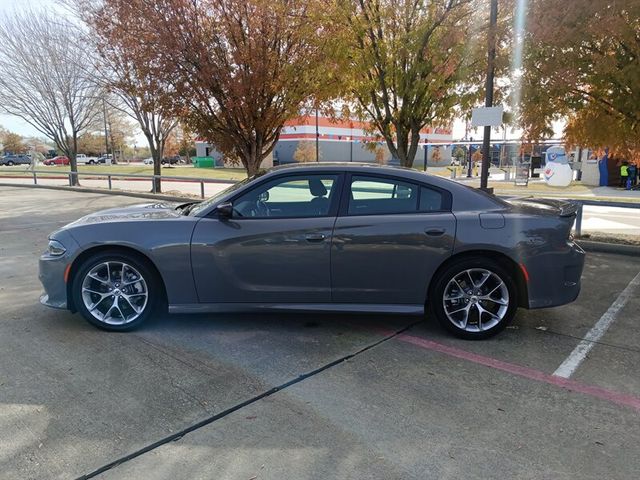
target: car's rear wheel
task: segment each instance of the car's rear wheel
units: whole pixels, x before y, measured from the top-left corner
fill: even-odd
[[[81,265],[73,281],[72,290],[76,307],[86,320],[98,328],[111,331],[126,331],[136,328],[146,320],[156,311],[160,298],[160,291],[157,278],[151,268],[136,256],[117,252],[104,252],[89,258]]]
[[[480,339],[492,336],[503,330],[514,317],[517,309],[517,291],[515,282],[509,272],[493,260],[480,257],[470,257],[454,262],[438,275],[435,282],[430,303],[430,310],[444,327],[458,337],[469,339]]]
[[[7,164],[9,166],[13,166],[14,164],[14,162],[12,161],[8,161]]]

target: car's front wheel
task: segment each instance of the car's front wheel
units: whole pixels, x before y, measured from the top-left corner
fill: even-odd
[[[14,162],[12,161],[8,161],[7,164],[9,166],[13,166],[14,164]]]
[[[470,257],[454,262],[442,271],[436,279],[429,304],[431,311],[446,329],[459,337],[469,339],[483,339],[494,335],[503,330],[514,317],[517,309],[517,292],[516,285],[510,273],[494,260],[478,257]]]
[[[88,322],[99,328],[112,331],[124,331],[136,328],[153,314],[159,302],[160,292],[155,274],[149,266],[135,256],[124,253],[104,252],[88,258],[79,268],[72,284],[74,302],[78,310]]]

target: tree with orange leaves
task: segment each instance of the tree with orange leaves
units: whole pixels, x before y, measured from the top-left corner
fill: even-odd
[[[226,156],[239,158],[250,176],[257,172],[263,159],[273,150],[285,121],[300,114],[301,109],[319,95],[329,78],[324,48],[324,35],[330,35],[318,17],[325,5],[320,0],[302,1],[274,0],[203,0],[196,2],[188,0],[104,0],[101,28],[117,27],[132,33],[132,41],[122,45],[137,69],[156,82],[165,111],[173,112],[200,137],[208,139]]]
[[[593,148],[609,147],[614,154],[636,159],[640,153],[640,36],[640,3],[636,0],[599,1],[587,0],[571,0],[569,9],[567,4],[556,0],[532,0],[529,9],[529,23],[525,37],[522,100],[520,107],[520,122],[530,138],[537,138],[550,132],[551,121],[568,117],[565,133],[568,142]]]

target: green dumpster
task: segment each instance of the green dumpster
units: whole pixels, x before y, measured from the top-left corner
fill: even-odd
[[[213,158],[209,157],[193,157],[192,160],[195,168],[215,168],[215,161]]]

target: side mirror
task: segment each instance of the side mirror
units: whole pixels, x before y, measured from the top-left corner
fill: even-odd
[[[221,218],[231,218],[233,213],[233,204],[230,202],[220,203],[216,208],[216,211]]]

